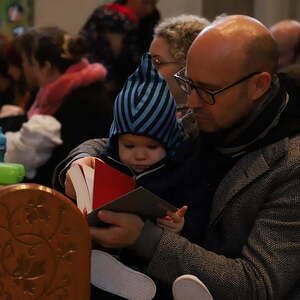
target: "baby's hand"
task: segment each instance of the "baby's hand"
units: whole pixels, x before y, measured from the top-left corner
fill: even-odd
[[[168,210],[167,215],[163,218],[157,218],[157,225],[170,231],[172,231],[176,233],[180,233],[184,225],[184,216],[186,212],[188,207],[187,206],[183,206],[174,213],[175,212],[169,212]]]

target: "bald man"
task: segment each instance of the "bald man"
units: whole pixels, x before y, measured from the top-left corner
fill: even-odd
[[[271,26],[270,29],[276,42],[277,42],[279,51],[279,68],[285,67],[294,63],[298,62],[300,51],[300,23],[295,20],[283,20]]]
[[[209,289],[214,299],[230,300],[235,299],[286,299],[293,300],[300,299],[300,134],[300,107],[298,86],[286,75],[276,73],[278,62],[277,46],[269,30],[256,19],[239,15],[225,17],[213,23],[201,32],[192,45],[188,53],[186,67],[175,75],[182,89],[188,96],[188,103],[198,123],[201,133],[195,141],[187,141],[178,152],[183,159],[180,165],[174,163],[174,175],[166,180],[170,181],[176,176],[184,191],[188,191],[181,204],[189,203],[190,215],[186,214],[186,218],[193,218],[194,228],[184,228],[181,236],[162,229],[149,220],[145,221],[134,215],[102,211],[97,216],[103,221],[112,225],[108,228],[91,228],[92,238],[104,247],[111,248],[124,247],[145,262],[147,274],[170,285],[179,276],[186,273],[196,275]],[[197,215],[197,211],[205,210],[209,216],[204,239],[200,234],[203,226]],[[74,151],[72,155],[97,156],[97,146]],[[185,299],[195,299],[190,297],[191,290],[186,288]],[[212,207],[203,205],[208,200]]]

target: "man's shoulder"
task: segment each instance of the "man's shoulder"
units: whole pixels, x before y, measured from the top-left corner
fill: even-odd
[[[300,134],[297,135],[288,139],[288,152],[291,156],[291,157],[295,158],[300,159]]]
[[[253,153],[249,153],[248,156],[253,156],[262,154],[264,159],[268,165],[273,165],[276,161],[281,160],[284,164],[288,165],[296,163],[300,163],[300,133],[291,137],[286,137],[279,140],[273,143],[263,147],[259,149]]]
[[[282,151],[282,150],[287,154],[290,152],[295,152],[295,156],[296,155],[300,156],[300,150],[299,152],[300,146],[300,133],[295,135],[294,136],[282,138],[282,139],[274,143],[263,148],[265,152],[270,152],[270,151],[274,153],[274,151]]]

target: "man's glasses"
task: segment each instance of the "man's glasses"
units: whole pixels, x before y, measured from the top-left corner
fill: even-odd
[[[206,103],[210,105],[214,105],[216,101],[215,100],[215,96],[220,93],[234,86],[239,84],[244,81],[256,75],[262,73],[260,72],[254,72],[247,75],[243,77],[237,81],[221,89],[215,90],[217,91],[211,91],[198,86],[193,83],[193,81],[186,77],[186,69],[184,68],[178,72],[174,75],[173,75],[177,82],[180,88],[188,95],[190,95],[192,90],[195,89],[200,98]]]

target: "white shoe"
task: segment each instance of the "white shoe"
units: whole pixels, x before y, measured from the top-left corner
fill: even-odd
[[[91,257],[91,283],[100,289],[127,299],[134,300],[152,300],[156,293],[156,285],[152,279],[143,273],[136,271],[128,267],[111,255],[105,252],[98,250],[92,250]]]
[[[173,296],[175,300],[213,300],[213,298],[209,291],[203,282],[195,276],[193,275],[186,274],[177,278],[173,283],[172,289],[173,293]]]

